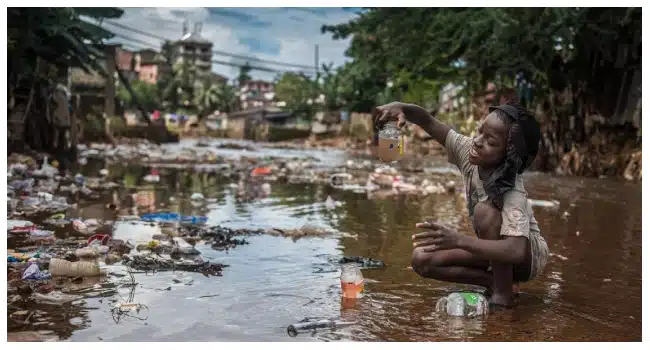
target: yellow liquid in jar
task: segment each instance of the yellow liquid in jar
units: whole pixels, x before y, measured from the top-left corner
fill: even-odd
[[[401,157],[400,148],[400,140],[396,138],[379,138],[378,147],[377,152],[380,159],[385,162],[392,162],[397,160]]]

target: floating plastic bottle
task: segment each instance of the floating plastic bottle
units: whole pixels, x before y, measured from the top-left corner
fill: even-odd
[[[489,311],[489,305],[487,300],[483,294],[475,292],[454,292],[445,297],[441,297],[436,304],[436,311],[450,316],[469,317],[474,317],[487,315]]]
[[[91,261],[83,261],[71,262],[63,259],[53,258],[50,260],[48,272],[53,276],[68,276],[72,277],[85,276],[99,276],[103,274],[97,262]]]
[[[342,269],[340,279],[341,279],[342,297],[345,298],[361,298],[363,294],[364,288],[364,280],[363,276],[359,267],[356,263],[349,263],[347,264],[342,264],[341,267]]]
[[[315,331],[319,329],[333,329],[354,324],[354,322],[346,322],[334,320],[326,319],[310,321],[305,321],[298,323],[293,324],[288,326],[287,330],[288,336],[294,337],[301,333],[310,333]]]
[[[381,131],[379,132],[378,149],[378,155],[381,160],[385,162],[395,162],[404,154],[404,141],[403,136],[396,123],[394,122],[390,122],[385,124]]]
[[[109,250],[108,246],[97,244],[92,244],[92,245],[75,250],[75,256],[83,259],[92,258],[96,258],[101,255],[107,254]]]

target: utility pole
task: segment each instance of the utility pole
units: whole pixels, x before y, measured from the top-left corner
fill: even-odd
[[[317,74],[319,71],[319,45],[317,44],[315,44],[315,58],[314,56],[315,70]]]
[[[116,57],[117,45],[113,44],[108,44],[105,46],[106,64],[106,73],[107,73],[104,92],[105,96],[105,104],[104,113],[106,114],[106,118],[110,118],[114,116],[115,112],[116,81],[115,77],[116,67]]]

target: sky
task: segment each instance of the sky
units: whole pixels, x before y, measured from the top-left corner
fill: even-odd
[[[201,36],[213,43],[213,50],[262,59],[315,67],[315,44],[319,45],[319,64],[332,63],[337,67],[346,61],[344,53],[349,44],[349,40],[333,40],[330,33],[321,34],[321,25],[344,23],[357,16],[359,8],[331,8],[124,8],[125,13],[121,18],[113,21],[125,26],[159,37],[176,40],[182,36],[183,20],[190,20],[190,29],[194,28],[194,22],[202,22]],[[107,21],[103,24],[106,28],[123,37],[116,37],[110,41],[124,43],[126,48],[134,49],[149,48],[160,48],[161,40],[126,29],[115,27]],[[271,80],[284,71],[300,71],[301,68],[256,62],[251,59],[250,65],[275,69],[281,73],[253,70],[251,74],[253,78]],[[214,63],[212,70],[233,80],[239,72],[239,68]],[[247,60],[214,54],[212,59],[240,64]]]

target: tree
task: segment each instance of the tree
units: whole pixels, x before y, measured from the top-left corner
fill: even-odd
[[[48,120],[49,100],[50,92],[56,84],[66,82],[67,72],[70,67],[79,67],[88,72],[94,71],[104,75],[106,71],[101,61],[104,56],[102,49],[103,42],[113,37],[113,33],[94,24],[81,20],[81,15],[100,20],[106,18],[119,18],[124,12],[118,8],[9,8],[8,13],[7,34],[8,46],[8,85],[9,113],[12,119],[10,134],[20,136],[15,139],[29,144],[32,148],[50,150],[53,145],[52,138],[48,137],[55,131]],[[16,119],[14,111],[22,115]]]
[[[193,102],[196,100],[195,91],[201,88],[201,81],[199,81],[199,75],[196,67],[184,61],[175,64],[169,72],[161,78],[157,85],[160,92],[161,100],[164,101],[165,108],[172,111],[176,111],[180,108],[192,111],[197,112]]]
[[[550,90],[561,90],[569,86],[584,85],[591,93],[582,88],[580,99],[587,99],[605,112],[611,112],[613,108],[602,101],[609,86],[619,86],[625,70],[640,65],[641,49],[640,21],[641,8],[374,8],[366,11],[348,23],[332,26],[323,26],[322,31],[331,33],[336,40],[352,36],[351,45],[345,53],[354,60],[352,64],[363,68],[365,75],[380,71],[382,75],[391,77],[406,70],[419,79],[434,79],[441,82],[467,82],[469,89],[474,91],[482,89],[487,81],[495,81],[501,87],[514,88],[517,75],[536,85],[536,90],[543,101]],[[601,73],[606,73],[611,84],[603,83]]]
[[[162,105],[158,89],[158,85],[136,80],[131,83],[131,87],[137,100],[145,110],[150,111],[161,109]],[[124,102],[125,107],[130,108],[134,108],[138,107],[133,99],[133,97],[123,85],[120,85],[117,92],[118,97]]]
[[[344,84],[343,93],[347,105],[354,110],[369,111],[375,101],[392,97],[430,100],[435,95],[427,96],[423,89],[438,89],[447,83],[464,86],[466,97],[480,96],[489,81],[497,85],[497,93],[515,90],[520,101],[538,112],[543,130],[543,157],[547,168],[552,168],[564,154],[593,141],[587,130],[599,130],[589,126],[589,116],[598,114],[607,119],[622,119],[640,115],[640,80],[641,55],[641,8],[567,8],[369,8],[348,23],[323,27],[321,31],[331,33],[335,39],[352,38],[346,54],[352,60],[338,70]],[[632,121],[640,129],[639,118]],[[394,87],[386,89],[389,79]]]
[[[236,96],[234,92],[234,88],[224,83],[220,84],[215,84],[208,82],[204,82],[195,92],[195,97],[194,104],[198,110],[199,117],[202,118],[212,113],[216,110],[227,113],[232,111],[232,108],[236,100]]]
[[[322,73],[318,71],[317,77],[314,82],[317,86],[317,90],[325,96],[325,110],[334,111],[339,109],[343,106],[344,102],[342,98],[342,80],[340,75],[332,68],[332,64],[322,66]]]
[[[316,110],[315,100],[318,94],[317,86],[306,76],[295,73],[288,72],[283,74],[275,84],[275,93],[278,100],[285,101],[288,109],[292,111],[296,115],[310,120]]]
[[[226,83],[218,85],[217,94],[217,102],[218,100],[217,106],[219,111],[223,112],[228,113],[233,111],[237,102],[237,97],[236,92],[234,87]]]
[[[170,110],[176,110],[180,104],[180,102],[177,90],[178,87],[175,83],[173,66],[174,68],[174,59],[172,43],[170,41],[166,41],[162,44],[160,55],[163,61],[160,66],[160,75],[157,84],[161,101],[163,101],[163,105]]]
[[[52,65],[67,67],[72,66],[82,67],[86,72],[94,71],[105,72],[104,67],[98,63],[98,59],[103,57],[103,52],[98,48],[105,40],[114,37],[113,33],[96,25],[81,20],[79,16],[87,16],[95,19],[112,18],[120,18],[124,11],[117,8],[9,8],[8,13],[8,56],[10,77],[34,71],[37,57]]]
[[[240,71],[237,80],[239,88],[240,87],[241,87],[247,82],[251,80],[253,78],[249,75],[252,69],[249,63],[247,62],[242,66],[240,67]]]

